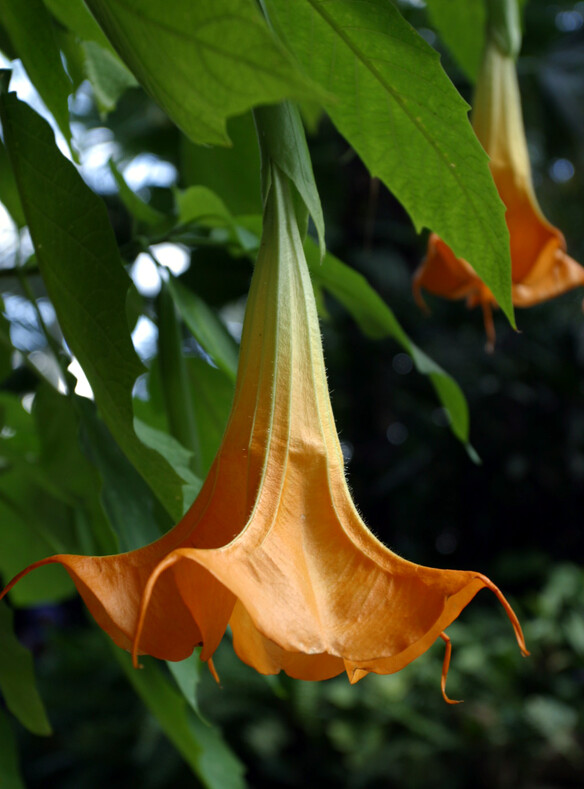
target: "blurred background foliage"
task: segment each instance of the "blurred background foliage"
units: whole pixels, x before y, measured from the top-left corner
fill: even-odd
[[[339,303],[324,295],[322,328],[331,394],[354,498],[371,529],[395,551],[420,564],[484,571],[508,594],[524,625],[531,658],[522,660],[499,606],[484,592],[449,630],[454,647],[448,694],[466,700],[464,706],[445,706],[439,691],[441,643],[394,677],[369,676],[352,688],[344,677],[316,684],[259,676],[237,661],[226,642],[217,657],[220,688],[204,668],[199,676],[196,733],[215,765],[226,757],[215,726],[244,767],[250,787],[341,786],[369,789],[380,787],[577,787],[584,783],[584,541],[582,523],[584,468],[584,324],[579,291],[517,314],[519,334],[498,313],[496,353],[486,355],[481,314],[430,297],[431,317],[419,313],[411,298],[411,275],[425,252],[425,236],[418,237],[402,207],[367,171],[329,121],[306,106],[309,144],[325,214],[329,251],[363,274],[393,310],[410,337],[459,382],[470,405],[471,441],[482,461],[475,465],[448,429],[448,418],[425,377],[416,374],[411,357],[391,339],[369,340]],[[137,287],[127,305],[136,345],[150,372],[137,383],[135,413],[146,426],[172,432],[173,410],[166,405],[159,332],[180,332],[188,380],[198,380],[196,407],[207,415],[197,467],[186,436],[181,462],[201,477],[219,439],[231,398],[234,342],[223,334],[224,365],[219,370],[206,364],[200,332],[216,326],[203,310],[213,308],[236,337],[249,282],[254,235],[207,223],[193,229],[186,220],[196,208],[196,192],[178,208],[185,219],[184,246],[167,246],[164,219],[175,203],[171,188],[203,185],[230,199],[226,209],[234,215],[259,213],[259,184],[251,183],[257,157],[250,117],[229,121],[234,151],[196,148],[139,88],[122,85],[114,103],[83,81],[72,106],[74,135],[87,181],[104,199],[125,261]],[[57,375],[40,319],[51,336],[59,337],[54,312],[30,258],[31,276],[15,278],[5,270],[32,254],[25,236],[2,246],[3,334],[21,353],[1,348],[0,518],[28,537],[19,551],[13,531],[0,526],[0,570],[5,581],[31,559],[73,545],[89,553],[113,549],[112,522],[119,546],[134,547],[128,524],[137,518],[159,530],[169,522],[85,400],[73,420],[35,370],[54,380]],[[168,730],[119,660],[88,618],[63,569],[46,568],[14,590],[15,611],[18,637],[33,651],[39,689],[51,719],[52,737],[37,737],[2,713],[0,736],[16,738],[26,787],[191,786],[194,772],[205,786],[238,786],[236,766],[224,780],[200,760],[193,768],[167,738]],[[564,231],[571,256],[584,263],[584,3],[533,0],[525,5],[525,38],[518,68],[536,191],[546,217]],[[404,15],[441,54],[444,66],[463,96],[470,100],[471,84],[438,38],[424,1],[400,2]],[[159,272],[167,265],[201,302],[181,310],[158,329],[168,288]],[[152,664],[152,686],[171,679],[169,668]],[[86,517],[102,525],[90,534],[83,526]],[[81,444],[63,439],[81,429]],[[137,203],[125,183],[144,201]]]

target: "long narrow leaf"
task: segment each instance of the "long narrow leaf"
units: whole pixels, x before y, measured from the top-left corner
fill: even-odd
[[[134,670],[130,657],[111,644],[113,653],[130,682],[147,707],[155,716],[165,733],[189,765],[193,772],[207,789],[243,789],[244,785],[242,765],[226,746],[217,730],[209,727],[200,721],[190,709],[188,703],[152,660],[144,660],[144,668],[140,671]]]
[[[182,481],[165,460],[140,442],[133,429],[132,390],[136,378],[144,370],[133,348],[126,320],[126,296],[130,281],[122,266],[113,232],[102,200],[91,191],[71,163],[58,151],[49,125],[12,93],[0,97],[0,110],[6,146],[13,168],[43,278],[69,346],[80,362],[92,386],[97,404],[112,434],[130,460],[146,480],[172,516],[177,519],[182,511]]]

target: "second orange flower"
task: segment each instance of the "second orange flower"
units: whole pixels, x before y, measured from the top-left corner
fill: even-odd
[[[509,232],[512,269],[512,301],[515,306],[528,307],[555,297],[584,283],[584,268],[566,253],[566,244],[563,234],[544,217],[535,196],[523,123],[519,90],[514,59],[500,51],[495,39],[488,39],[476,89],[472,121],[477,136],[490,158],[490,168],[500,196],[506,207],[506,221]],[[495,335],[491,309],[496,302],[492,293],[466,261],[456,257],[452,250],[435,234],[431,234],[426,256],[414,276],[413,289],[416,300],[421,307],[425,306],[421,293],[423,289],[448,299],[466,299],[469,307],[482,305],[489,348],[494,346]]]

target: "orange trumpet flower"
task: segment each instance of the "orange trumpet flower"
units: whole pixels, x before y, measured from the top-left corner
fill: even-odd
[[[265,214],[263,236],[248,299],[234,402],[223,441],[201,492],[182,520],[163,538],[141,549],[116,556],[94,557],[59,555],[37,562],[14,579],[6,589],[34,567],[53,562],[64,564],[97,622],[119,646],[139,652],[174,661],[185,658],[202,643],[201,659],[210,660],[229,623],[235,649],[241,659],[265,675],[284,670],[293,677],[318,681],[346,671],[352,683],[370,672],[385,674],[398,671],[427,650],[439,636],[447,642],[442,681],[443,696],[451,646],[444,632],[481,588],[490,588],[502,603],[512,623],[521,651],[527,654],[518,619],[498,588],[481,573],[427,568],[402,559],[378,541],[363,523],[349,494],[328,392],[316,306],[287,180],[274,164]]]
[[[514,60],[511,56],[503,54],[494,40],[488,39],[475,94],[472,122],[476,135],[490,158],[490,169],[500,196],[506,207],[506,221],[509,232],[512,269],[512,301],[515,306],[528,307],[557,296],[584,283],[584,268],[566,253],[566,244],[563,234],[545,219],[535,196],[522,117],[520,96]],[[468,307],[482,305],[489,349],[494,346],[495,335],[491,309],[496,303],[493,294],[465,260],[456,257],[452,250],[435,234],[430,234],[426,257],[414,275],[413,292],[418,305],[426,308],[421,293],[422,288],[444,298],[455,299],[466,298]]]

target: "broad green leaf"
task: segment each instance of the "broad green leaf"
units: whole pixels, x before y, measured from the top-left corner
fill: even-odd
[[[222,370],[212,367],[204,359],[194,358],[186,360],[191,386],[193,411],[199,434],[202,470],[206,474],[214,459],[225,431],[233,398],[234,390],[233,382]]]
[[[391,336],[410,354],[418,371],[429,376],[439,398],[450,415],[450,426],[456,437],[466,445],[467,450],[473,459],[477,459],[476,453],[469,444],[469,420],[468,407],[464,395],[455,381],[412,342],[399,324],[392,311],[362,276],[329,253],[325,257],[324,261],[320,265],[316,245],[308,240],[305,249],[312,278],[316,285],[324,287],[348,310],[365,334],[376,339]]]
[[[35,734],[45,736],[51,734],[51,728],[35,683],[33,661],[30,653],[17,639],[13,631],[13,615],[6,603],[0,602],[0,688],[8,709],[16,716],[22,725]]]
[[[163,225],[168,223],[168,217],[155,209],[145,202],[134,192],[130,188],[114,163],[110,158],[109,167],[118,187],[120,198],[130,213],[139,221],[154,227]]]
[[[261,213],[260,181],[259,177],[260,167],[257,137],[251,113],[249,112],[241,116],[229,119],[227,126],[228,133],[233,142],[233,147],[229,148],[216,146],[212,148],[196,145],[185,137],[181,138],[181,170],[185,183],[189,185],[203,185],[224,196],[229,210],[235,214]]]
[[[238,352],[237,345],[218,316],[204,301],[174,278],[169,278],[168,288],[184,322],[203,349],[207,352],[214,362],[233,382],[237,374]]]
[[[150,447],[162,455],[185,481],[183,487],[183,515],[190,506],[200,491],[203,481],[192,472],[192,453],[187,450],[172,436],[146,423],[136,417],[134,421],[136,433],[145,445]]]
[[[59,21],[63,25],[76,35],[82,41],[94,41],[102,47],[114,52],[109,41],[82,0],[43,0],[44,4]]]
[[[207,726],[199,720],[190,709],[187,702],[152,659],[143,659],[144,666],[143,670],[135,670],[128,655],[108,641],[115,656],[131,684],[146,706],[155,717],[168,738],[174,745],[203,785],[209,789],[242,789],[246,786],[243,777],[243,766],[224,743],[218,730]]]
[[[0,139],[0,200],[18,227],[22,228],[26,223],[18,191],[10,163],[4,145]]]
[[[17,746],[8,717],[0,710],[0,785],[5,789],[25,789],[19,767]]]
[[[86,74],[92,86],[99,110],[105,114],[114,110],[118,101],[128,88],[137,86],[137,82],[129,70],[122,64],[118,58],[107,49],[92,41],[83,42],[82,48],[85,54],[85,66]]]
[[[266,24],[254,0],[174,0],[170,3],[162,3],[158,0],[87,0],[87,4],[123,60],[144,87],[175,122],[195,143],[229,144],[225,123],[228,117],[241,114],[253,106],[275,102],[287,97],[314,97],[315,89],[297,69],[286,50],[279,44]]]
[[[429,17],[432,24],[436,29],[442,40],[460,66],[473,83],[477,78],[484,44],[486,15],[485,0],[427,0]]]
[[[314,178],[311,160],[301,119],[297,108],[287,101],[276,106],[259,107],[254,112],[260,148],[263,152],[262,165],[263,192],[264,200],[268,193],[269,185],[266,180],[271,172],[268,162],[272,161],[286,174],[296,189],[304,210],[299,213],[299,226],[302,237],[306,236],[308,213],[312,218],[316,228],[321,253],[323,257],[325,252],[324,221],[320,199]]]
[[[63,67],[59,49],[53,33],[53,20],[43,4],[42,0],[0,0],[0,17],[21,60],[29,77],[56,121],[66,140],[71,143],[71,134],[69,122],[68,97],[72,89],[72,85]]]
[[[132,392],[135,378],[144,371],[132,345],[126,319],[126,295],[130,281],[123,268],[104,204],[83,181],[73,165],[58,151],[49,125],[13,94],[0,96],[0,111],[7,150],[10,157],[43,279],[54,306],[67,343],[85,371],[106,424],[123,451],[149,484],[174,519],[180,516],[182,507],[181,480],[166,461],[139,441],[133,429]]]
[[[307,0],[298,4],[283,0],[266,0],[270,17],[309,76],[335,97],[324,105],[336,126],[364,161],[373,176],[379,176],[409,212],[417,229],[428,227],[440,235],[458,256],[468,260],[491,290],[513,325],[509,239],[504,217],[504,209],[489,172],[488,159],[467,121],[467,106],[440,67],[438,54],[406,23],[392,3],[357,0]]]
[[[97,417],[94,406],[90,401],[79,398],[78,407],[81,414],[82,434],[82,442],[85,452],[98,469],[103,483],[101,498],[104,509],[118,538],[120,551],[129,551],[141,547],[159,538],[163,532],[168,530],[172,525],[166,514],[160,512],[157,501],[143,479],[125,457],[103,423]]]

